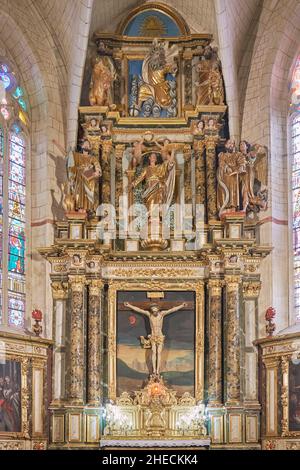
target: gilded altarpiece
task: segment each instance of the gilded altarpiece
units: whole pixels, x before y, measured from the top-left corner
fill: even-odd
[[[54,310],[54,339],[50,446],[54,448],[97,448],[101,445],[172,445],[224,448],[258,448],[260,436],[257,353],[252,343],[257,337],[257,301],[261,285],[259,270],[261,260],[270,252],[270,248],[259,245],[258,213],[267,208],[267,150],[242,141],[238,147],[228,136],[227,111],[221,63],[212,36],[205,34],[191,34],[187,24],[171,8],[158,4],[147,3],[133,11],[119,26],[115,34],[101,33],[94,34],[94,56],[86,64],[79,114],[78,147],[71,152],[64,152],[67,169],[63,195],[64,220],[57,220],[54,245],[40,250],[50,263]],[[176,336],[176,324],[182,330]]]

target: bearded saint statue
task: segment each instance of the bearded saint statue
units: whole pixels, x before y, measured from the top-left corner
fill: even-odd
[[[109,106],[113,104],[113,98],[112,89],[113,83],[116,78],[116,73],[114,65],[111,58],[107,56],[102,56],[97,58],[93,68],[91,80],[90,84],[89,99],[91,106]]]
[[[139,89],[138,102],[139,107],[150,98],[153,98],[154,102],[163,108],[169,107],[172,103],[172,98],[170,94],[170,85],[165,75],[169,73],[175,76],[177,72],[177,66],[173,58],[178,54],[178,49],[174,44],[170,49],[168,46],[168,42],[160,42],[155,38],[149,53],[144,60],[142,68],[142,79],[143,81]]]
[[[244,183],[247,171],[246,166],[247,162],[244,154],[236,150],[235,142],[232,140],[228,140],[225,145],[225,149],[226,151],[219,154],[219,162],[217,176],[218,185],[217,194],[217,202],[220,217],[225,211],[237,211],[241,209],[240,205],[244,204],[246,187]]]

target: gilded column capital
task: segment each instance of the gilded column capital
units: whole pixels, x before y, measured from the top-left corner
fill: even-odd
[[[271,356],[269,357],[263,357],[262,359],[264,366],[265,364],[266,369],[271,369],[278,368],[279,364],[279,357]]]
[[[208,288],[211,293],[214,297],[214,295],[218,296],[221,295],[222,289],[222,288],[224,285],[224,281],[220,279],[209,279],[208,284]]]
[[[123,157],[123,153],[125,149],[125,144],[116,144],[115,147],[115,153],[116,157]]]
[[[291,356],[289,355],[283,355],[285,356],[281,356],[281,365],[282,373],[284,374],[288,374],[289,368],[289,363]]]
[[[67,299],[68,295],[68,283],[66,282],[56,281],[51,282],[52,294],[54,300],[63,300]]]
[[[103,280],[98,279],[94,279],[90,281],[89,282],[89,292],[91,296],[98,296],[100,292],[103,288],[104,287],[104,283]]]
[[[241,285],[241,277],[236,275],[227,275],[226,277],[225,275],[224,281],[226,286],[229,290],[238,289],[239,285],[240,283]]]
[[[261,288],[261,282],[259,281],[248,281],[243,283],[243,294],[245,299],[249,298],[258,298]]]
[[[84,289],[86,283],[86,279],[85,276],[77,275],[73,276],[69,276],[69,281],[71,288],[72,291],[75,292],[82,292]]]

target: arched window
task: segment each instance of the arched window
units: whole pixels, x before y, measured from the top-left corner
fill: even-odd
[[[293,213],[293,241],[294,263],[294,307],[296,316],[300,318],[300,114],[296,113],[292,119],[292,152],[293,156],[292,165],[292,189],[293,197],[292,195]]]
[[[27,145],[26,128],[28,124],[27,105],[23,90],[19,85],[15,75],[6,63],[0,61],[0,252],[1,260],[0,295],[1,299],[0,322],[3,326],[20,328],[24,327],[26,299],[25,278],[26,210],[26,150]]]

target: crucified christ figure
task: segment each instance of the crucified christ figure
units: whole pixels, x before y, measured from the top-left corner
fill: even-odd
[[[148,340],[141,336],[141,341],[145,348],[147,342],[150,346],[152,351],[152,366],[154,375],[159,375],[160,372],[161,356],[164,344],[165,337],[162,332],[163,322],[164,317],[169,314],[173,313],[187,306],[187,304],[183,303],[179,305],[168,310],[161,310],[157,304],[152,304],[148,310],[144,310],[127,302],[124,302],[124,306],[136,312],[144,315],[149,318],[151,330],[151,335],[148,336]]]

